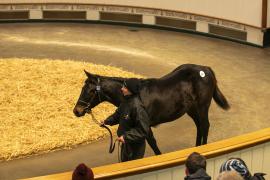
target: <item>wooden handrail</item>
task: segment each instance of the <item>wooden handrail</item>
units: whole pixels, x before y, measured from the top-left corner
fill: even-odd
[[[183,165],[188,155],[193,152],[199,152],[207,158],[211,158],[230,153],[236,151],[251,147],[268,142],[270,142],[270,128],[266,128],[255,132],[250,133],[227,139],[201,146],[173,152],[157,156],[150,157],[138,160],[121,163],[114,164],[98,167],[92,168],[95,175],[95,179],[109,179],[142,173],[150,172],[156,170],[182,165]],[[65,173],[55,174],[51,175],[32,178],[27,180],[66,180],[71,178],[72,172],[67,172]]]

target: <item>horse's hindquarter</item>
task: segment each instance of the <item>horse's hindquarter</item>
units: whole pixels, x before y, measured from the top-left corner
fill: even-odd
[[[187,112],[192,108],[202,106],[209,107],[211,100],[213,96],[213,92],[215,88],[215,80],[214,75],[210,72],[208,67],[193,65],[189,65],[182,69],[178,69],[172,73],[159,79],[155,79],[155,80],[147,84],[142,90],[140,94],[144,105],[150,117],[151,123],[155,125],[175,120],[183,115]],[[201,71],[203,71],[203,75]]]

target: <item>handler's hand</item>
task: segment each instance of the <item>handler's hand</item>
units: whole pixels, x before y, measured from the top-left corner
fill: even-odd
[[[121,136],[117,138],[118,141],[124,143],[125,143],[124,137],[122,136]]]
[[[101,125],[106,125],[103,119],[102,121],[101,119],[100,124]]]

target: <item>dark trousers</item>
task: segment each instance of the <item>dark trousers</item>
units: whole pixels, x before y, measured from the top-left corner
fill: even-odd
[[[121,162],[129,161],[132,160],[139,159],[144,157],[146,145],[145,141],[141,141],[143,142],[133,143],[123,143],[121,146]]]

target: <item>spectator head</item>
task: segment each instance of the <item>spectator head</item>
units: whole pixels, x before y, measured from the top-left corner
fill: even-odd
[[[228,160],[222,164],[220,169],[220,173],[224,171],[229,171],[233,170],[237,172],[245,179],[249,179],[251,178],[251,174],[248,169],[247,166],[243,160],[239,158],[232,158]]]
[[[206,170],[206,158],[200,154],[196,152],[193,152],[193,153],[189,155],[185,163],[186,169],[186,173],[187,175],[192,174],[193,174],[198,170],[202,168],[202,169]]]
[[[82,163],[83,164],[79,164],[74,171],[72,175],[72,180],[94,180],[94,176],[93,171],[84,164]]]
[[[231,171],[225,171],[221,172],[217,178],[217,180],[244,180],[242,176],[237,172],[233,170]]]

